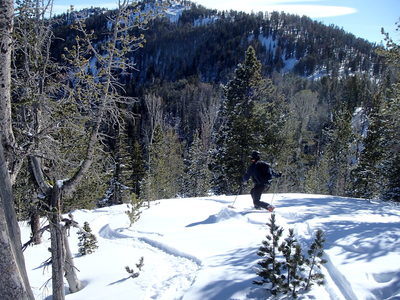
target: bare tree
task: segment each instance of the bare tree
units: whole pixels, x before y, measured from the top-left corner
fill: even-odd
[[[9,174],[8,162],[7,158],[12,157],[12,151],[15,141],[12,129],[11,110],[11,62],[13,19],[13,1],[7,0],[1,0],[0,3],[0,102],[0,254],[1,258],[0,263],[0,271],[2,275],[0,279],[0,294],[3,299],[34,299],[29,283],[27,275],[21,247],[20,232],[15,213],[11,181]],[[4,150],[3,143],[7,150]]]
[[[109,21],[112,25],[107,41],[103,47],[92,43],[95,34],[86,31],[84,20],[78,20],[73,27],[76,31],[76,44],[65,56],[66,62],[70,65],[66,84],[63,88],[63,93],[67,96],[56,103],[52,110],[58,111],[69,110],[69,115],[60,114],[53,124],[44,123],[43,128],[53,128],[47,134],[52,140],[38,139],[43,151],[48,148],[48,144],[54,140],[53,144],[61,149],[57,152],[61,157],[52,157],[51,169],[47,173],[51,174],[52,185],[48,184],[45,178],[44,167],[44,161],[40,151],[31,156],[31,166],[37,183],[43,194],[47,195],[50,207],[48,215],[51,238],[52,274],[53,299],[64,299],[64,286],[63,279],[64,271],[71,292],[79,291],[82,286],[76,274],[65,233],[65,229],[61,222],[62,200],[71,197],[90,170],[91,166],[96,159],[96,154],[100,149],[104,135],[101,128],[124,121],[120,113],[120,107],[135,100],[121,95],[123,87],[118,81],[120,76],[134,68],[127,61],[126,55],[142,46],[144,39],[143,35],[133,36],[129,33],[135,27],[140,29],[147,20],[147,16],[141,13],[138,5],[133,5],[127,1],[120,1],[119,6]],[[62,150],[69,146],[68,140],[79,140],[79,148],[66,154]],[[89,60],[95,60],[97,68],[95,72],[88,74]],[[50,151],[43,158],[49,159]],[[67,131],[74,132],[69,137]]]
[[[149,147],[153,141],[155,129],[157,125],[161,126],[163,118],[162,101],[161,97],[154,94],[144,95],[144,102],[147,112],[148,122],[144,125],[142,130],[146,139],[146,143]]]

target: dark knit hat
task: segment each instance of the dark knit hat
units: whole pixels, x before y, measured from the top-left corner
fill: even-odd
[[[260,160],[260,152],[258,151],[253,151],[251,154],[250,158],[257,161]]]

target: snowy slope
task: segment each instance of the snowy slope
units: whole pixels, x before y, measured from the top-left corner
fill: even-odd
[[[73,212],[74,218],[81,223],[87,220],[98,239],[99,248],[93,255],[77,256],[75,260],[79,278],[84,282],[86,288],[75,294],[67,294],[66,299],[70,300],[83,299],[87,300],[114,299],[153,299],[214,300],[237,299],[266,299],[266,291],[251,282],[257,278],[254,269],[259,259],[256,253],[267,233],[266,223],[270,217],[270,212],[251,210],[251,200],[249,195],[238,196],[234,209],[227,207],[235,198],[226,196],[214,196],[198,198],[162,200],[144,210],[139,221],[130,228],[125,205],[93,210],[81,210]],[[322,270],[326,277],[326,284],[322,287],[314,287],[309,293],[300,295],[300,299],[369,299],[400,299],[400,208],[392,204],[371,202],[366,200],[302,194],[280,194],[274,196],[277,224],[287,229],[294,228],[297,237],[307,250],[315,231],[319,227],[326,232],[326,258],[328,262]],[[49,256],[47,239],[43,245],[29,247],[25,252],[28,274],[37,299],[51,299],[51,282],[46,282],[51,276],[51,269],[40,266]],[[144,256],[144,267],[138,278],[129,278],[124,266],[133,267]],[[73,253],[78,253],[76,230],[71,230],[70,241]],[[24,241],[30,236],[27,224],[21,224]],[[263,194],[263,201],[272,201],[272,194]]]

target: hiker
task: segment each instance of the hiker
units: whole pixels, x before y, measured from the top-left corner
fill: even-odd
[[[250,156],[252,163],[248,168],[246,173],[243,177],[243,181],[244,183],[248,181],[251,176],[254,186],[251,191],[251,195],[253,200],[254,207],[257,209],[263,208],[273,212],[274,207],[268,203],[260,201],[262,193],[270,188],[272,177],[281,177],[282,173],[277,173],[272,169],[268,163],[261,161],[260,152],[254,150]]]

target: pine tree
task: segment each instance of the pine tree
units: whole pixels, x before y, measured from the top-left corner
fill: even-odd
[[[334,111],[332,126],[326,132],[328,140],[328,144],[324,154],[328,160],[329,172],[330,177],[329,179],[328,186],[329,194],[345,196],[350,186],[350,170],[352,153],[351,155],[351,146],[354,141],[354,135],[351,126],[351,114],[344,106],[340,106]]]
[[[400,55],[400,46],[393,41],[386,32],[384,33],[387,44],[387,50],[380,50],[380,54],[384,57],[388,65],[388,74],[381,84],[379,93],[373,99],[372,106],[368,115],[369,119],[369,125],[366,139],[364,140],[365,147],[361,154],[359,163],[353,174],[354,195],[368,198],[376,198],[380,197],[386,200],[391,200],[400,201],[400,182],[398,179],[400,175],[400,146],[399,141],[400,123],[398,117],[400,113],[400,90],[399,75],[400,65],[399,61]]]
[[[304,270],[303,266],[304,262],[304,257],[302,253],[302,249],[300,245],[295,238],[293,229],[289,229],[289,235],[285,240],[280,247],[280,250],[285,258],[284,267],[286,271],[286,277],[282,285],[282,289],[283,293],[290,293],[293,298],[297,298],[298,294],[298,290],[302,282],[306,279],[301,275]]]
[[[257,255],[263,258],[258,264],[261,268],[257,270],[257,275],[263,279],[252,282],[258,285],[270,284],[267,290],[271,292],[272,295],[276,295],[282,291],[283,280],[282,275],[284,265],[279,259],[280,240],[283,232],[283,228],[278,226],[276,222],[275,214],[272,214],[269,221],[270,222],[266,224],[269,228],[269,235],[266,236],[266,240],[263,241]]]
[[[222,111],[223,124],[218,133],[219,137],[217,141],[218,151],[215,158],[218,169],[213,172],[217,175],[216,183],[220,190],[219,193],[236,193],[238,189],[248,161],[247,157],[251,151],[255,147],[253,123],[253,115],[254,101],[260,87],[261,77],[261,63],[257,60],[254,48],[250,46],[246,51],[244,63],[239,65],[235,71],[235,77],[225,87],[225,99]]]
[[[131,194],[133,193],[133,189],[134,183],[132,179],[132,157],[130,149],[128,136],[126,132],[123,127],[121,129],[120,124],[117,124],[116,133],[115,144],[113,150],[114,173],[111,182],[111,204],[116,204],[127,203],[131,201]]]
[[[392,71],[395,79],[388,92],[386,101],[383,109],[384,135],[383,143],[384,157],[380,167],[383,172],[385,187],[382,193],[383,198],[387,200],[392,200],[400,202],[400,134],[400,122],[399,118],[400,110],[400,45],[394,42],[388,33],[384,32],[387,49],[381,53]],[[400,31],[400,21],[398,21],[396,30]]]
[[[352,178],[352,190],[351,195],[368,199],[373,199],[379,197],[382,186],[382,175],[378,167],[378,166],[382,160],[384,153],[383,149],[381,145],[384,127],[383,126],[382,113],[383,97],[381,92],[373,96],[370,107],[367,113],[368,125],[367,134],[363,141],[364,148],[360,154],[359,160],[357,165],[351,174]]]
[[[183,192],[186,197],[191,197],[205,196],[210,189],[211,174],[208,167],[208,154],[205,150],[204,146],[200,138],[198,131],[195,131],[193,140],[192,144],[189,149],[188,157],[186,159],[185,173],[183,187]]]
[[[325,241],[323,230],[317,230],[315,238],[308,251],[308,257],[305,261],[306,265],[310,268],[306,282],[305,289],[308,290],[312,285],[315,281],[319,285],[324,284],[324,275],[318,272],[314,271],[315,268],[320,269],[322,265],[327,262],[323,257],[324,253],[323,249]]]
[[[313,144],[314,133],[310,131],[311,127],[310,124],[317,110],[318,100],[318,94],[309,90],[301,90],[293,95],[290,99],[290,110],[287,133],[290,139],[292,151],[292,153],[288,154],[291,158],[291,169],[288,175],[297,192],[303,192],[305,188],[306,173],[309,166],[313,161],[314,157],[308,154],[305,148],[308,144]]]
[[[169,127],[164,130],[158,125],[155,130],[153,141],[149,150],[149,162],[147,172],[145,178],[142,183],[144,195],[143,198],[149,201],[160,199],[164,199],[176,197],[180,194],[182,189],[183,161],[182,149],[181,144],[174,129]]]
[[[129,227],[130,227],[136,222],[139,220],[141,213],[141,209],[143,202],[140,198],[135,197],[135,196],[134,192],[132,195],[131,203],[127,205],[129,210],[125,211],[129,219],[130,223]]]
[[[279,152],[275,147],[280,143],[276,139],[282,126],[282,97],[276,97],[276,91],[270,80],[263,79],[261,72],[262,65],[257,59],[254,48],[250,46],[246,52],[243,64],[239,64],[235,70],[234,77],[225,87],[225,97],[220,115],[221,125],[217,133],[213,164],[214,183],[217,193],[238,193],[242,177],[249,163],[248,157],[252,150],[257,149],[274,155]]]
[[[256,269],[256,273],[263,279],[254,281],[253,284],[262,285],[267,284],[267,290],[273,295],[277,295],[281,293],[289,294],[291,298],[297,298],[299,292],[302,288],[309,289],[314,282],[320,285],[324,283],[324,276],[314,269],[319,269],[326,261],[322,258],[324,254],[323,247],[325,241],[322,230],[317,230],[315,238],[308,251],[307,260],[302,252],[302,248],[295,237],[293,229],[289,229],[289,233],[282,243],[280,242],[283,232],[283,228],[276,225],[275,214],[272,214],[270,220],[267,224],[269,228],[269,234],[263,242],[257,254],[263,259],[257,263],[261,267]],[[308,266],[308,274],[304,274]]]
[[[383,184],[382,197],[386,200],[392,200],[400,202],[400,126],[400,122],[399,118],[400,114],[400,82],[392,85],[389,96],[384,106],[383,111],[384,132],[382,142],[382,147],[384,150],[384,156],[379,167],[382,173],[384,185]]]
[[[306,193],[321,194],[325,195],[329,193],[328,185],[330,177],[329,170],[329,160],[327,156],[322,155],[318,160],[315,165],[312,166],[307,170],[305,178],[305,184],[304,188]]]
[[[140,183],[143,179],[145,174],[144,163],[143,155],[141,146],[138,141],[134,141],[132,147],[132,173],[133,193],[139,197],[141,197],[141,192]]]
[[[92,231],[88,222],[84,222],[83,230],[79,232],[78,233],[78,238],[79,242],[78,244],[79,248],[78,250],[81,255],[91,254],[98,248],[96,236],[92,233]]]

